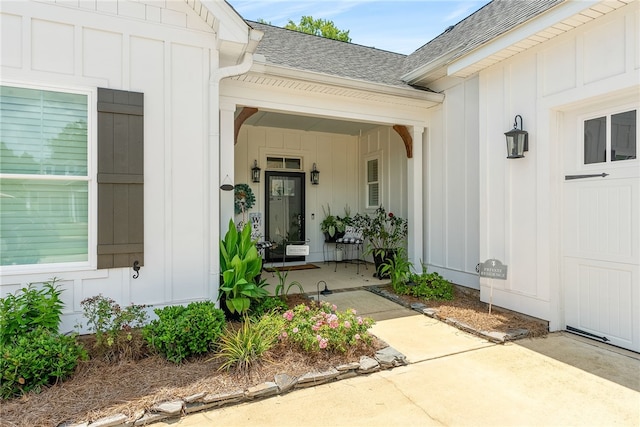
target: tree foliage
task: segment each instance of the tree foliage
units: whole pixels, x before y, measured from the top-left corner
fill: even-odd
[[[331,39],[347,42],[351,42],[351,38],[349,36],[349,30],[341,30],[336,27],[333,21],[321,19],[315,19],[311,16],[302,16],[298,25],[291,20],[290,20],[284,28],[309,34],[320,36]]]

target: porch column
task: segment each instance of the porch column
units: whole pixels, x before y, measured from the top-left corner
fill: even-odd
[[[408,258],[418,269],[424,252],[423,243],[423,169],[423,140],[424,128],[414,126],[412,130],[413,146],[413,157],[407,159],[407,189],[408,201],[407,205],[408,213]]]
[[[220,185],[230,183],[235,185],[234,172],[234,121],[235,105],[227,103],[221,103],[219,111],[220,113],[220,152],[219,169]],[[222,239],[228,228],[229,220],[234,218],[234,191],[224,191],[217,189],[220,193],[220,233]]]

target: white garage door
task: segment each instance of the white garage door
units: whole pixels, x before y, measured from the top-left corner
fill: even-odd
[[[565,326],[567,330],[635,351],[640,351],[640,167],[637,155],[638,127],[638,105],[632,104],[583,113],[568,114],[564,123],[566,130],[563,191],[563,244],[562,255]]]

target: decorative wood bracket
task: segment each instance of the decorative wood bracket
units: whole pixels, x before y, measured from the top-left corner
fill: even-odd
[[[413,140],[411,135],[406,126],[402,125],[394,125],[393,128],[399,135],[402,139],[404,143],[406,151],[407,158],[413,158]]]
[[[237,144],[237,140],[240,128],[245,121],[254,114],[258,112],[258,109],[253,107],[244,107],[240,113],[235,119],[234,124],[234,145]]]

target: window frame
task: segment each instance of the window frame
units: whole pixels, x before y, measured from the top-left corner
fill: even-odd
[[[37,84],[20,81],[1,79],[0,86],[7,86],[28,89],[84,95],[87,99],[87,176],[17,174],[0,174],[1,178],[16,178],[34,180],[42,180],[43,176],[47,180],[70,180],[87,182],[88,199],[87,254],[87,261],[12,265],[0,266],[0,274],[50,273],[89,270],[97,270],[97,255],[95,250],[97,243],[97,183],[96,179],[97,161],[97,137],[96,133],[97,113],[96,105],[97,93],[97,87],[91,87],[71,85],[45,84]]]
[[[382,204],[381,200],[383,199],[382,172],[382,156],[380,152],[376,152],[368,155],[364,157],[364,175],[365,197],[365,209],[376,209]],[[378,171],[377,181],[368,181],[368,164],[372,161],[377,161]],[[370,197],[370,185],[376,183],[377,183],[378,187],[378,203],[374,205],[369,205]]]
[[[634,165],[638,163],[638,158],[637,154],[640,142],[640,130],[638,125],[640,124],[640,105],[634,104],[628,104],[609,108],[605,108],[583,115],[579,119],[579,131],[580,133],[578,151],[578,159],[580,168],[585,170],[592,169],[618,167],[626,167],[630,165]],[[611,157],[612,131],[612,117],[618,114],[635,111],[636,115],[636,159],[613,160]],[[604,118],[606,122],[605,161],[601,162],[585,163],[585,125],[587,121],[600,118]]]

